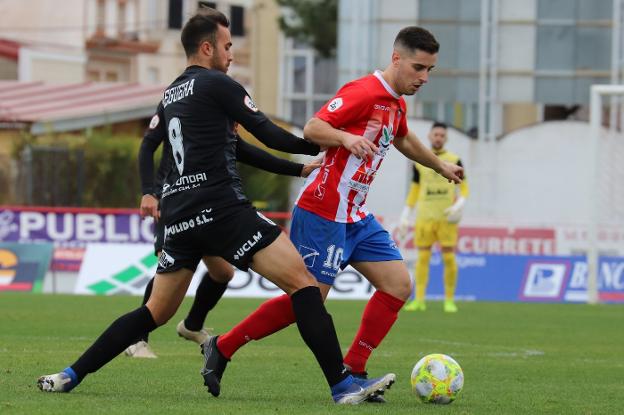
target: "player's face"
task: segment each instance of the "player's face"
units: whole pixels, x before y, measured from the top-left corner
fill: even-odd
[[[218,25],[215,45],[214,46],[210,64],[212,69],[215,69],[227,73],[228,70],[233,58],[231,49],[232,45],[230,32],[228,28]]]
[[[405,52],[398,53],[396,50],[397,57],[393,56],[393,60],[397,68],[397,81],[399,89],[397,92],[403,95],[413,95],[419,90],[421,86],[428,82],[429,74],[437,62],[437,54],[432,54],[417,49],[415,52]]]
[[[444,146],[447,140],[447,129],[440,127],[435,127],[430,131],[428,136],[431,144],[431,148],[436,151],[441,150]]]

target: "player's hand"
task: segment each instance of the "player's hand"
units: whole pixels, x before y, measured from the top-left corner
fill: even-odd
[[[409,229],[410,223],[414,223],[410,218],[412,215],[413,207],[405,205],[403,209],[399,218],[398,224],[396,228],[396,233],[399,241],[403,241],[407,235]]]
[[[150,194],[142,195],[140,206],[140,214],[141,218],[149,217],[153,217],[155,221],[158,221],[160,217],[160,212],[158,208],[158,200],[155,196]]]
[[[303,166],[300,176],[304,178],[307,178],[311,173],[313,171],[318,168],[322,166],[323,157],[320,157]]]
[[[457,223],[461,220],[463,213],[463,208],[465,203],[465,199],[463,197],[459,197],[453,205],[444,210],[444,213],[448,222],[451,223]]]
[[[372,142],[363,136],[359,136],[345,132],[343,142],[343,146],[352,153],[352,154],[361,159],[366,160],[372,159],[378,151],[378,147]]]
[[[445,162],[447,161],[441,161],[441,167],[438,173],[447,179],[451,182],[458,184],[463,180],[463,176],[464,172],[463,167],[453,163]]]

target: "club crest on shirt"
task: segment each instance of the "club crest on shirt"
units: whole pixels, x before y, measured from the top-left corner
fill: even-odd
[[[329,112],[333,112],[339,109],[343,105],[343,101],[341,97],[339,97],[334,99],[328,104],[327,109]]]
[[[149,125],[149,128],[152,129],[156,128],[159,123],[159,117],[156,113],[152,118]]]
[[[248,108],[254,112],[258,112],[258,108],[250,97],[246,95],[244,99],[244,103]]]

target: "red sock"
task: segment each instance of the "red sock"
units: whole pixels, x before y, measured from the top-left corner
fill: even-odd
[[[225,334],[219,336],[217,340],[217,346],[222,355],[228,359],[241,347],[252,340],[258,340],[268,336],[282,329],[295,322],[295,317],[292,306],[290,297],[285,294],[269,300],[263,303],[251,314]]]
[[[343,362],[350,367],[353,373],[361,373],[365,371],[366,364],[369,357],[373,350],[381,343],[398,317],[398,313],[405,302],[384,292],[376,291],[369,301],[364,311],[360,327],[348,352]]]

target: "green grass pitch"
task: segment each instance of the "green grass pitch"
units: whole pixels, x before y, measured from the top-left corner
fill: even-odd
[[[624,414],[624,307],[612,305],[511,304],[503,303],[459,303],[460,311],[456,315],[443,314],[440,303],[430,302],[425,313],[402,312],[394,328],[369,361],[369,372],[374,375],[389,372],[397,373],[397,382],[386,395],[389,402],[385,405],[366,404],[354,407],[340,407],[333,404],[319,368],[293,326],[262,341],[247,345],[234,357],[223,378],[221,396],[215,399],[205,391],[199,372],[202,362],[198,346],[177,337],[174,327],[191,305],[188,299],[171,322],[151,335],[151,344],[160,358],[152,360],[132,359],[121,355],[97,373],[90,376],[70,394],[45,394],[36,389],[37,376],[56,372],[73,362],[108,324],[121,314],[136,307],[140,299],[128,297],[92,297],[2,293],[0,297],[0,414],[320,414],[334,413],[391,414]],[[465,373],[465,386],[457,401],[447,406],[421,404],[411,392],[409,378],[412,367],[423,355],[435,352],[449,354],[459,362]],[[329,301],[328,305],[345,352],[358,326],[364,301]],[[262,299],[224,299],[210,315],[207,324],[218,332],[224,332],[255,308]]]

